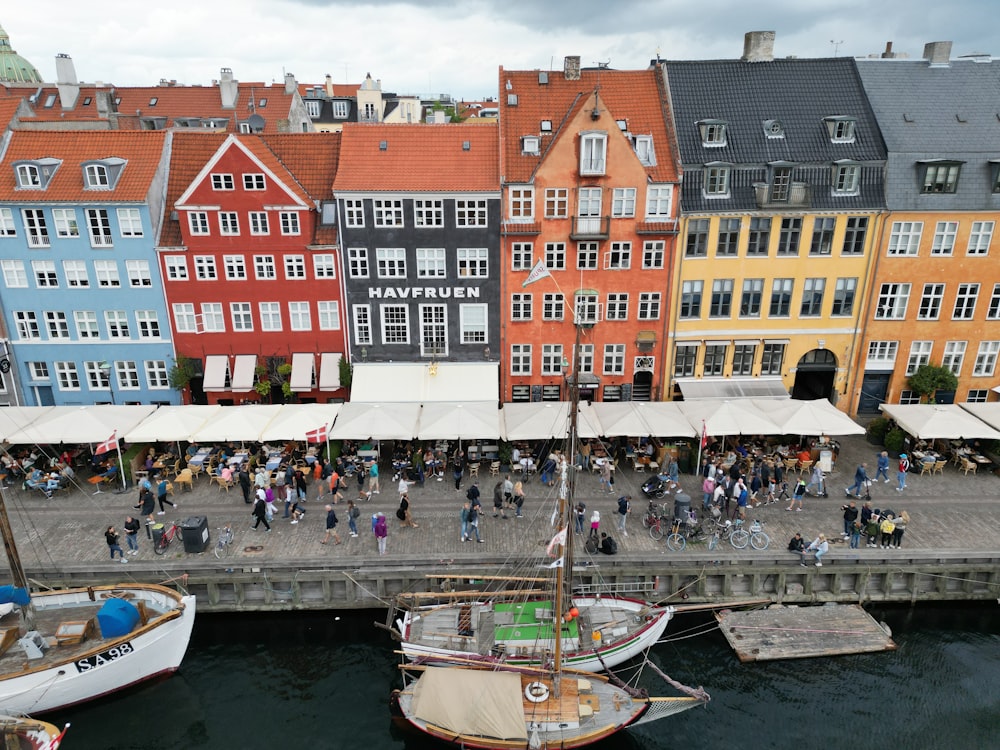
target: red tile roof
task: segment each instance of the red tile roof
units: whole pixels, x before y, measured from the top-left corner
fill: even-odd
[[[357,92],[361,87],[361,83],[351,84],[342,84],[331,83],[333,97],[352,97],[356,96]],[[320,89],[326,96],[326,84],[312,84],[298,83],[298,89],[300,96],[305,97],[310,94],[314,89]]]
[[[378,124],[346,123],[342,132],[341,155],[333,188],[335,192],[348,191],[379,192],[406,191],[431,192],[499,192],[498,128],[457,124]],[[467,151],[463,147],[466,142],[470,145]],[[385,151],[379,147],[384,140]]]
[[[174,204],[187,189],[226,139],[226,135],[207,132],[176,132],[172,134],[171,152],[165,209],[166,215],[157,245],[164,247],[174,247],[182,245],[183,241],[179,222],[170,217]]]
[[[260,137],[274,155],[287,169],[316,205],[333,198],[332,185],[337,171],[340,154],[341,133],[314,133],[267,134]],[[336,226],[321,226],[317,223],[313,241],[317,244],[335,244],[337,240]]]
[[[166,134],[162,132],[71,131],[12,131],[10,144],[0,164],[0,200],[40,203],[73,201],[97,203],[145,201],[150,192],[151,184],[162,156]],[[17,188],[12,163],[23,160],[36,160],[45,158],[55,158],[63,161],[44,190],[26,190]],[[82,163],[111,157],[124,158],[127,162],[115,187],[111,190],[85,190]]]
[[[600,70],[581,70],[580,80],[566,80],[562,71],[547,71],[547,83],[539,83],[540,71],[508,71],[501,67],[499,73],[501,139],[502,143],[501,173],[507,183],[527,183],[540,162],[540,157],[522,155],[521,136],[542,135],[542,157],[568,115],[598,89],[601,101],[615,120],[626,120],[628,131],[634,134],[652,136],[657,165],[645,168],[649,177],[654,182],[671,182],[679,180],[679,172],[674,152],[670,111],[662,76],[658,69],[630,71]],[[540,126],[542,119],[552,122],[552,135],[541,133]],[[517,94],[517,105],[511,106],[506,95]]]
[[[9,98],[0,98],[0,132],[6,129],[14,118],[21,103],[21,99]]]

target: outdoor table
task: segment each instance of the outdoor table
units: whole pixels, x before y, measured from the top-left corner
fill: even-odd
[[[265,466],[266,470],[272,471],[278,468],[281,464],[282,454],[279,452],[271,452],[268,456]]]

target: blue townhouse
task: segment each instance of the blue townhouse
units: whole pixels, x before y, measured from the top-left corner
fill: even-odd
[[[163,132],[81,131],[8,131],[0,142],[0,295],[8,368],[4,385],[23,405],[134,404],[179,404],[181,395],[169,385],[169,372],[175,361],[172,340],[155,250],[162,217],[169,152],[169,134]]]

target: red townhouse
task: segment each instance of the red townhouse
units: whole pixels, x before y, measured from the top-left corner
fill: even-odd
[[[341,361],[346,353],[343,286],[331,189],[339,155],[340,134],[315,133],[227,136],[211,134],[174,133],[166,210],[171,212],[157,249],[179,362],[193,367],[186,399],[193,403],[324,402],[346,398],[341,382]]]

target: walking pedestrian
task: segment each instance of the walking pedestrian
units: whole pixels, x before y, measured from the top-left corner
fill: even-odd
[[[503,493],[503,482],[497,482],[494,488],[493,495],[493,513],[492,515],[495,519],[499,514],[503,519],[507,519],[503,503],[504,498]]]
[[[626,495],[619,498],[617,502],[617,506],[618,522],[617,527],[624,537],[629,535],[626,529],[626,520],[628,515],[631,511],[631,495]]]
[[[897,480],[898,484],[896,491],[900,492],[906,489],[906,478],[910,465],[910,464],[907,454],[904,453],[900,455],[897,472]]]
[[[857,466],[854,477],[854,483],[845,489],[845,493],[848,497],[853,493],[856,498],[860,499],[862,489],[866,487],[866,483],[870,480],[867,474],[867,463],[862,463]]]
[[[413,521],[412,514],[410,508],[410,502],[407,494],[403,494],[400,499],[400,504],[396,512],[396,516],[400,521],[400,527],[408,527],[417,528],[420,526]]]
[[[890,482],[888,474],[889,464],[889,457],[887,451],[884,450],[877,455],[877,469],[874,481],[877,482],[881,476],[886,484]]]
[[[513,494],[515,510],[515,518],[523,518],[522,510],[525,499],[525,495],[522,481],[519,481],[514,484]]]
[[[460,542],[468,542],[470,505],[467,500],[463,505],[459,515],[461,524],[460,529]]]
[[[169,483],[166,478],[162,478],[157,485],[157,492],[159,507],[160,509],[157,515],[165,515],[164,504],[169,504],[175,511],[178,506],[177,504],[167,499],[168,487]]]
[[[594,541],[595,545],[599,543],[600,515],[599,511],[596,509],[591,513],[590,524],[590,529],[589,538]]]
[[[347,500],[347,512],[350,535],[353,539],[358,537],[356,521],[360,515],[360,511],[352,500]]]
[[[810,480],[806,487],[806,491],[814,495],[825,495],[824,485],[824,474],[818,463],[813,465]],[[811,491],[813,487],[817,488],[815,492]]]
[[[380,494],[379,479],[379,470],[377,462],[373,460],[368,466],[368,479],[369,485],[368,489],[370,494]]]
[[[341,541],[336,530],[338,523],[336,513],[332,504],[328,504],[324,506],[327,512],[326,521],[326,533],[320,544],[327,544],[332,535],[336,544],[339,545]]]
[[[138,551],[138,533],[140,529],[140,524],[138,520],[132,516],[127,516],[123,527],[126,539],[129,549],[129,554],[135,555]]]
[[[511,507],[513,503],[513,484],[509,473],[505,475],[503,483],[503,504],[505,508]]]
[[[790,504],[786,509],[788,511],[792,511],[797,502],[799,507],[794,509],[797,511],[801,511],[803,507],[803,501],[806,485],[804,479],[800,478],[795,487]]]
[[[141,516],[145,516],[147,525],[152,525],[154,521],[155,502],[153,494],[150,489],[144,487],[140,492],[139,503],[133,507],[139,511]]]
[[[575,533],[582,536],[584,531],[584,527],[586,519],[586,504],[582,501],[578,501],[574,508]]]
[[[386,553],[387,535],[387,522],[383,512],[378,512],[373,517],[373,531],[377,544],[378,554],[383,557]]]
[[[611,462],[610,458],[605,458],[600,468],[601,484],[601,491],[609,493],[609,494],[613,492],[611,475]]]
[[[295,497],[294,488],[290,485],[286,485],[283,489],[284,493],[284,512],[282,518],[289,518],[291,514],[291,508]]]
[[[252,516],[256,519],[254,524],[251,528],[255,532],[262,522],[265,528],[265,533],[269,533],[271,529],[270,525],[267,519],[267,505],[265,491],[262,487],[257,489],[257,497],[252,509]]]
[[[248,504],[252,503],[251,496],[251,491],[252,481],[247,468],[244,464],[240,469],[238,475],[239,482],[245,503]]]
[[[121,563],[128,563],[123,551],[119,544],[119,536],[113,525],[108,527],[105,533],[106,540],[109,550],[112,562],[115,558],[115,551],[119,554]]]
[[[295,488],[298,501],[304,504],[307,499],[307,484],[304,472],[300,470],[296,470],[294,473]]]
[[[465,456],[464,451],[458,449],[453,458],[452,467],[455,484],[455,490],[460,491],[460,484],[465,468]]]

